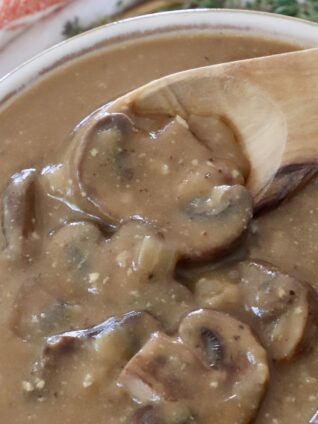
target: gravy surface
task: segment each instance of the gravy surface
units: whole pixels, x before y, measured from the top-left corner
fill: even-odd
[[[253,423],[261,424],[318,423],[318,346],[316,342],[317,305],[318,213],[317,178],[274,209],[252,219],[252,203],[244,187],[248,166],[229,128],[219,120],[213,121],[214,132],[221,135],[222,143],[214,137],[212,147],[199,142],[192,129],[203,124],[201,120],[187,124],[177,117],[138,118],[131,113],[109,123],[108,117],[88,135],[89,119],[73,130],[85,117],[110,100],[153,79],[178,71],[210,64],[294,50],[299,47],[262,39],[201,33],[141,40],[105,49],[60,68],[18,97],[0,112],[0,189],[2,193],[2,225],[0,267],[2,279],[0,286],[0,382],[3,388],[0,395],[0,418],[2,423],[129,424]],[[130,142],[127,153],[123,145],[126,139]]]

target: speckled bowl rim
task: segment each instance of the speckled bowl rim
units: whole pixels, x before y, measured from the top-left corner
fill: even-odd
[[[85,54],[96,51],[107,43],[123,42],[144,36],[148,34],[165,33],[193,29],[202,29],[219,33],[234,32],[238,34],[247,34],[300,44],[306,47],[318,46],[318,24],[300,19],[268,13],[242,10],[220,9],[198,9],[178,11],[165,12],[137,17],[109,24],[84,33],[58,44],[27,61],[2,78],[0,80],[0,106],[5,107],[8,100],[13,98],[22,91],[54,69]]]

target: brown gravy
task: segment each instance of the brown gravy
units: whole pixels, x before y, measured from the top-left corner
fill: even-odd
[[[211,155],[210,147],[199,144],[180,119],[134,122],[109,124],[96,131],[85,157],[78,162],[78,147],[85,138],[85,124],[71,136],[72,130],[82,119],[104,103],[150,80],[181,70],[221,62],[293,50],[297,47],[268,40],[230,36],[191,34],[141,41],[101,51],[58,70],[18,97],[0,112],[2,218],[0,312],[1,337],[0,342],[0,421],[9,424],[40,423],[170,424],[249,423],[265,424],[314,423],[318,402],[318,347],[316,341],[317,306],[316,293],[318,218],[317,180],[313,179],[307,186],[273,210],[253,219],[251,202],[243,186],[248,167],[224,125],[219,122],[215,124],[228,148],[218,156],[218,149]],[[76,171],[82,163],[81,190],[74,191],[73,166]],[[135,149],[123,157],[122,134],[130,140]],[[210,260],[203,265],[194,262],[204,258]],[[105,156],[99,155],[106,139]],[[182,145],[171,144],[171,140],[182,140]],[[158,146],[150,143],[153,133]],[[206,193],[217,186],[210,198]],[[185,259],[186,264],[176,266],[177,262]],[[118,169],[123,174],[117,183]],[[109,201],[103,195],[110,192]]]

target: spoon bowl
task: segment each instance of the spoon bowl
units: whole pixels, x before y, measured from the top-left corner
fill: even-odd
[[[192,115],[207,117],[222,117],[234,130],[236,137],[250,164],[250,170],[246,184],[254,199],[255,208],[259,209],[277,203],[313,175],[318,169],[318,76],[318,48],[289,53],[216,65],[185,71],[156,80],[121,97],[105,107],[102,112],[124,112],[128,109],[141,116],[165,115],[170,117],[179,116],[188,122]]]

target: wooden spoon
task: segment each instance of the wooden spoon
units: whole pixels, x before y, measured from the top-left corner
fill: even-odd
[[[159,113],[171,116],[179,115],[186,121],[192,114],[206,116],[219,116],[226,120],[235,131],[238,139],[250,163],[250,171],[247,181],[247,186],[254,199],[256,209],[275,204],[313,175],[318,169],[318,48],[204,67],[174,74],[152,82],[125,95],[106,106],[106,111],[111,112],[125,111],[130,108],[139,114],[148,115]]]

